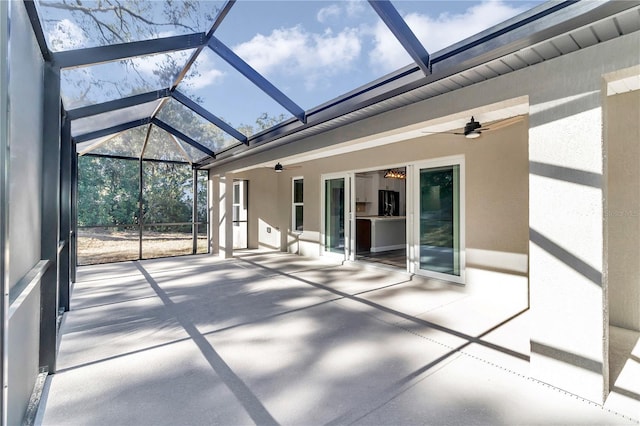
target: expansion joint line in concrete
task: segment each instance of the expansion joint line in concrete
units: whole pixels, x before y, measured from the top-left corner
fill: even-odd
[[[607,412],[633,422],[640,425],[640,421],[608,408],[603,405],[549,384],[500,365],[473,354],[468,353],[464,349],[474,342],[468,342],[458,347],[454,347],[440,342],[409,329],[398,324],[395,324],[396,327],[430,342],[437,344],[451,350],[451,351],[491,366],[536,384],[543,386],[587,404],[593,406],[597,407]],[[493,330],[489,330],[478,337],[479,338]]]
[[[603,405],[567,391],[556,387],[547,383],[529,376],[527,376],[479,357],[460,350],[461,354],[497,368],[543,386],[587,404],[593,406],[597,407],[607,412],[638,424],[640,424],[640,420],[638,420],[616,411],[608,408]]]

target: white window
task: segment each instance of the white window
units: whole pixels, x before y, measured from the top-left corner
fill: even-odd
[[[293,178],[292,183],[292,232],[303,232],[303,180],[302,176],[297,178]]]

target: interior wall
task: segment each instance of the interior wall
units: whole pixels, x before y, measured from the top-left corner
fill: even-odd
[[[640,332],[640,143],[640,128],[637,123],[640,116],[640,91],[636,91],[610,96],[606,98],[605,130],[607,172],[606,177],[607,207],[605,211],[605,220],[607,224],[608,254],[607,276],[610,325]]]
[[[41,259],[41,207],[42,185],[41,181],[43,92],[43,61],[25,9],[22,2],[11,2],[10,73],[9,96],[10,165],[9,178],[10,185],[9,204],[9,276],[10,292],[16,293],[18,283]],[[9,378],[8,383],[8,424],[21,424],[38,373],[39,351],[39,341],[40,289],[38,285],[21,305],[19,311],[12,315],[9,325],[10,345],[8,349]]]

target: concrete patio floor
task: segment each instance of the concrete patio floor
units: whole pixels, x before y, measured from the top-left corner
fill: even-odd
[[[48,377],[35,424],[46,425],[202,425],[289,424],[293,425],[348,424],[400,425],[405,424],[463,425],[476,424],[638,424],[633,419],[528,377],[529,344],[526,278],[479,270],[468,273],[487,274],[482,286],[462,287],[385,270],[299,257],[282,253],[247,252],[227,261],[209,255],[80,267],[71,307],[62,324],[57,374]]]

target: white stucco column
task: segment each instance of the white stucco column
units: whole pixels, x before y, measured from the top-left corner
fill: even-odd
[[[233,179],[231,174],[219,175],[218,182],[218,192],[217,196],[218,208],[218,245],[219,249],[218,253],[220,257],[229,258],[233,256],[233,239],[232,216],[233,186]]]
[[[529,158],[530,164],[530,243],[531,375],[536,378],[599,403],[603,402],[608,369],[604,345],[607,338],[608,320],[604,310],[603,273],[603,182],[602,81],[601,72],[590,64],[587,56],[583,54],[584,63],[576,61],[570,70],[560,61],[547,63],[544,80],[530,96]]]

